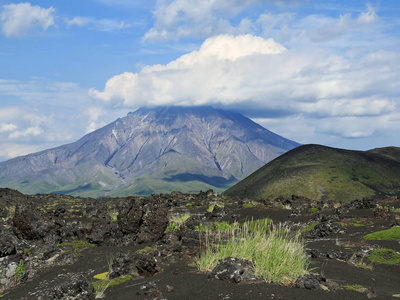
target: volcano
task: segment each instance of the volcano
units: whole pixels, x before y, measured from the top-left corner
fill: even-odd
[[[135,195],[149,195],[153,193],[168,193],[172,191],[193,192],[210,189],[221,191],[225,190],[275,158],[300,144],[282,137],[266,129],[239,113],[208,107],[156,107],[154,108],[141,108],[97,130],[86,135],[76,142],[40,152],[19,157],[0,163],[0,186],[17,189],[27,194],[44,193],[61,193],[74,195],[95,197]]]

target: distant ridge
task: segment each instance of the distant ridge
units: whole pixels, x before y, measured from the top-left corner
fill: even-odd
[[[333,148],[320,145],[309,144],[301,146],[290,151],[270,162],[223,193],[229,196],[235,196],[259,199],[264,198],[275,198],[281,196],[290,198],[293,194],[319,200],[349,201],[369,196],[400,195],[400,148],[394,147],[380,148],[367,151],[356,151]]]
[[[0,163],[0,187],[14,188],[26,194],[43,193],[64,193],[81,196],[99,197],[104,196],[147,195],[154,193],[167,193],[177,189],[183,192],[196,192],[209,189],[223,191],[276,157],[300,145],[264,128],[242,115],[231,111],[207,107],[167,107],[141,108],[113,122],[106,126],[86,135],[76,142],[40,152],[16,158]]]

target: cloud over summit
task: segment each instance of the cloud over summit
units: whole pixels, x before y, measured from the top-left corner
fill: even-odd
[[[307,114],[317,117],[342,116],[360,116],[377,115],[392,111],[397,105],[388,95],[395,91],[389,82],[400,75],[398,59],[393,61],[391,55],[399,56],[399,54],[383,55],[377,53],[354,58],[321,52],[302,53],[287,49],[273,40],[250,35],[220,35],[206,40],[198,50],[184,55],[165,65],[146,66],[138,73],[126,72],[108,79],[103,92],[91,88],[90,93],[92,97],[117,106],[136,108],[142,106],[169,105],[227,105],[233,108],[243,108],[248,102],[257,107],[260,117],[268,111],[282,111],[288,114]],[[386,69],[391,64],[390,72]],[[385,82],[389,76],[392,80]]]

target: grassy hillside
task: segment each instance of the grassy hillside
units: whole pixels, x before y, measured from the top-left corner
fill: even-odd
[[[257,199],[264,198],[275,198],[279,196],[290,197],[294,194],[318,200],[327,199],[339,201],[349,201],[367,196],[390,195],[400,194],[400,149],[393,147],[376,149],[364,152],[339,149],[318,145],[304,145],[290,151],[272,161],[226,191],[225,195],[253,198]]]

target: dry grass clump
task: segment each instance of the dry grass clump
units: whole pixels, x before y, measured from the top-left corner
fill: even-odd
[[[196,262],[199,270],[206,271],[211,271],[219,262],[222,258],[232,257],[249,260],[254,263],[256,276],[264,278],[267,282],[273,282],[281,284],[288,284],[293,282],[301,275],[306,274],[309,263],[304,250],[304,244],[300,232],[292,232],[288,226],[278,225],[271,225],[268,219],[263,222],[259,222],[252,224],[253,228],[249,229],[249,223],[245,223],[241,225],[237,224],[232,227],[226,240],[226,231],[221,234],[224,238],[218,238],[218,234],[205,232],[206,243],[206,247]]]

